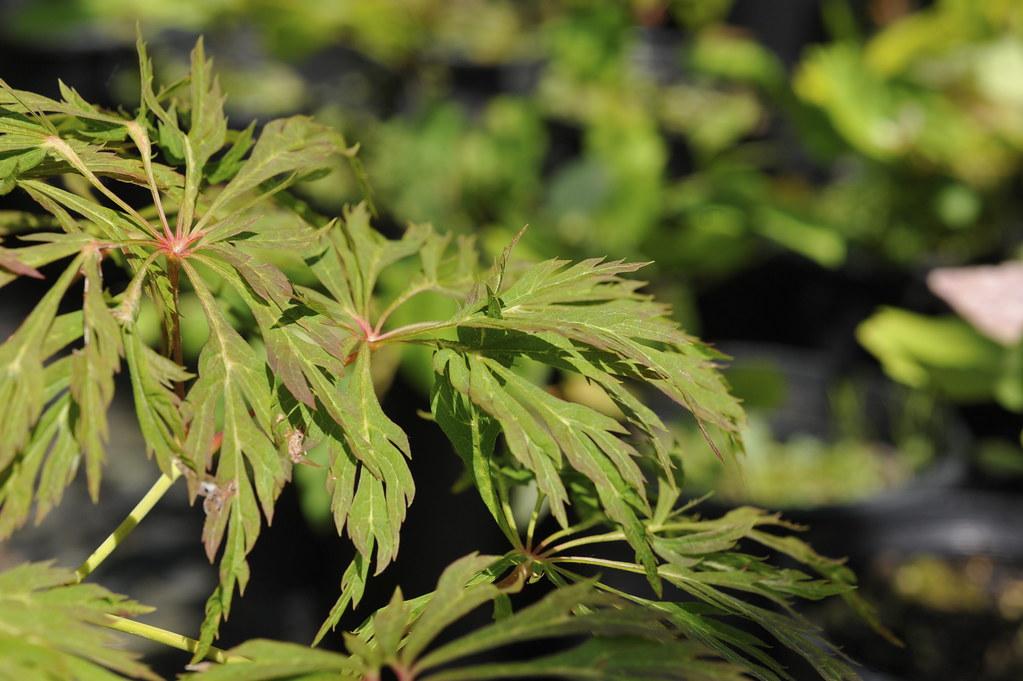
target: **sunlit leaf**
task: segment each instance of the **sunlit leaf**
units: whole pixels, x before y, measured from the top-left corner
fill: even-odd
[[[73,580],[73,573],[44,563],[26,563],[0,573],[0,657],[3,661],[1,676],[7,679],[47,678],[57,681],[77,681],[81,679],[160,679],[131,653],[115,647],[118,638],[102,626],[109,615],[136,615],[152,610],[94,584],[69,585]]]

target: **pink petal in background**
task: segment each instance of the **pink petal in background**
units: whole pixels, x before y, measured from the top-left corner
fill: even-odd
[[[938,268],[928,274],[927,283],[931,291],[948,303],[957,313],[983,334],[1004,345],[1010,346],[1019,343],[1023,335],[1023,262],[1006,262],[999,265],[949,268]]]

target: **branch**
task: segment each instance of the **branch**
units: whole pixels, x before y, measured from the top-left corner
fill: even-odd
[[[92,553],[75,572],[75,583],[80,583],[100,565],[120,544],[146,516],[169,489],[180,474],[176,468],[171,476],[164,474],[159,478],[123,521],[118,526]]]
[[[103,621],[98,623],[111,629],[143,638],[187,652],[193,653],[198,649],[199,641],[174,632],[130,619],[112,615],[106,615]],[[222,664],[249,661],[244,657],[230,654],[221,649],[211,646],[204,658]]]

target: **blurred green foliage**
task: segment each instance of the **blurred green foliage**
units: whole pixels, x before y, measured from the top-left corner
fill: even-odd
[[[779,442],[772,434],[768,422],[754,416],[745,432],[746,455],[737,466],[734,462],[724,464],[700,452],[689,430],[684,432],[686,476],[689,491],[695,494],[713,491],[717,499],[734,503],[759,503],[771,508],[808,508],[859,501],[906,484],[933,456],[929,443],[920,438],[900,442],[898,448],[856,437],[843,437],[831,442],[810,435],[800,434]]]
[[[858,330],[859,341],[881,361],[886,372],[894,379],[911,387],[928,390],[959,402],[997,401],[1006,408],[1016,411],[1023,411],[1023,357],[1019,346],[1007,348],[985,337],[966,322],[954,316],[927,316],[896,308],[883,308],[861,324]]]
[[[678,0],[518,2],[487,0],[379,0],[337,3],[248,0],[163,3],[108,0],[43,1],[24,4],[4,22],[10,37],[40,41],[131,38],[136,20],[152,35],[167,30],[222,32],[241,47],[224,55],[230,101],[248,115],[278,113],[282,107],[325,107],[374,153],[370,166],[383,206],[399,220],[429,221],[467,231],[496,226],[510,231],[529,221],[534,248],[657,257],[663,269],[695,279],[724,276],[778,246],[830,267],[841,266],[852,248],[904,265],[932,257],[960,263],[998,246],[1001,226],[1016,207],[1009,187],[1018,173],[1023,133],[1023,87],[1014,75],[1023,67],[1023,8],[1005,0],[945,0],[905,16],[858,17],[845,2],[824,3],[824,19],[836,35],[833,41],[809,48],[791,72],[748,33],[727,25],[731,2]],[[329,88],[302,74],[304,59],[340,44],[414,84],[397,110],[370,106],[374,75],[355,76]],[[479,75],[499,96],[468,101],[458,93],[456,72],[464,67],[487,69]],[[560,150],[548,130],[552,124],[578,138],[578,149]],[[875,16],[894,3],[873,2]],[[672,167],[681,148],[685,167]]]

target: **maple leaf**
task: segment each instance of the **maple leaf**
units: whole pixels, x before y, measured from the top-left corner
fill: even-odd
[[[766,681],[788,678],[760,638],[725,623],[730,618],[746,619],[804,657],[825,679],[849,679],[848,662],[791,608],[793,600],[841,596],[875,625],[873,614],[854,594],[852,573],[793,538],[763,529],[794,529],[773,515],[743,508],[716,520],[701,520],[678,508],[678,458],[663,418],[646,404],[649,394],[661,393],[691,415],[715,451],[740,450],[744,413],[717,370],[721,355],[681,330],[634,276],[644,265],[600,258],[522,263],[514,257],[515,238],[484,271],[473,240],[436,233],[430,225],[410,225],[395,239],[371,226],[372,206],[361,202],[328,221],[290,192],[297,183],[324,175],[342,157],[363,180],[356,153],[335,130],[300,115],[232,131],[223,110],[224,96],[199,40],[186,79],[158,88],[144,43],[138,40],[141,101],[135,112],[104,111],[61,82],[59,100],[12,89],[0,80],[0,194],[21,189],[46,215],[0,214],[0,288],[18,277],[40,278],[57,262],[64,266],[34,309],[0,349],[0,538],[54,507],[82,465],[94,500],[99,494],[116,373],[126,365],[139,426],[166,488],[183,472],[191,497],[204,496],[202,542],[220,577],[191,652],[203,659],[251,574],[247,558],[310,442],[321,444],[328,458],[322,470],[334,522],[358,552],[342,578],[340,597],[315,638],[320,641],[361,598],[373,567],[378,575],[398,556],[403,522],[416,490],[409,462],[416,448],[383,408],[376,380],[389,368],[380,353],[395,348],[419,358],[431,376],[430,411],[513,550],[500,559],[470,556],[448,567],[434,593],[407,600],[399,593],[345,640],[349,655],[256,640],[234,650],[247,661],[212,668],[204,679],[373,678],[383,667],[421,680],[547,677],[608,679],[737,679],[742,669]],[[61,586],[72,578],[44,565],[0,573],[0,640],[21,664],[62,665],[55,678],[77,678],[97,668],[146,679],[150,672],[122,652],[106,652],[93,626],[116,612],[140,612],[141,607],[94,587]],[[504,664],[480,664],[473,656],[517,642],[581,636],[586,640],[562,653]],[[181,340],[181,294],[196,297],[209,334],[195,366],[185,366]],[[617,408],[610,414],[565,398],[551,377],[580,376]],[[620,591],[575,569],[607,569],[645,575],[656,599]],[[452,623],[484,604],[494,603],[497,622],[438,646],[438,636]],[[515,487],[535,486],[540,498],[528,527],[520,529],[509,503]],[[512,613],[510,593],[542,577],[558,588],[537,603]],[[159,351],[146,345],[136,324],[143,304],[156,310],[165,339]],[[743,553],[749,543],[786,555],[817,573],[817,578]],[[627,543],[636,560],[615,562],[574,548]],[[547,508],[562,528],[540,543],[533,537],[541,508]],[[664,599],[663,581],[688,594],[699,606]],[[148,190],[149,205],[122,197],[124,183]],[[106,271],[118,267],[129,281],[113,291]],[[20,607],[49,627],[35,630]]]
[[[62,681],[75,681],[79,679],[115,679],[126,678],[159,680],[158,676],[137,660],[137,656],[117,647],[118,639],[111,630],[103,626],[111,616],[136,615],[153,610],[93,584],[68,585],[75,580],[72,573],[45,563],[26,563],[0,573],[0,652],[4,678],[17,679],[44,678]]]

